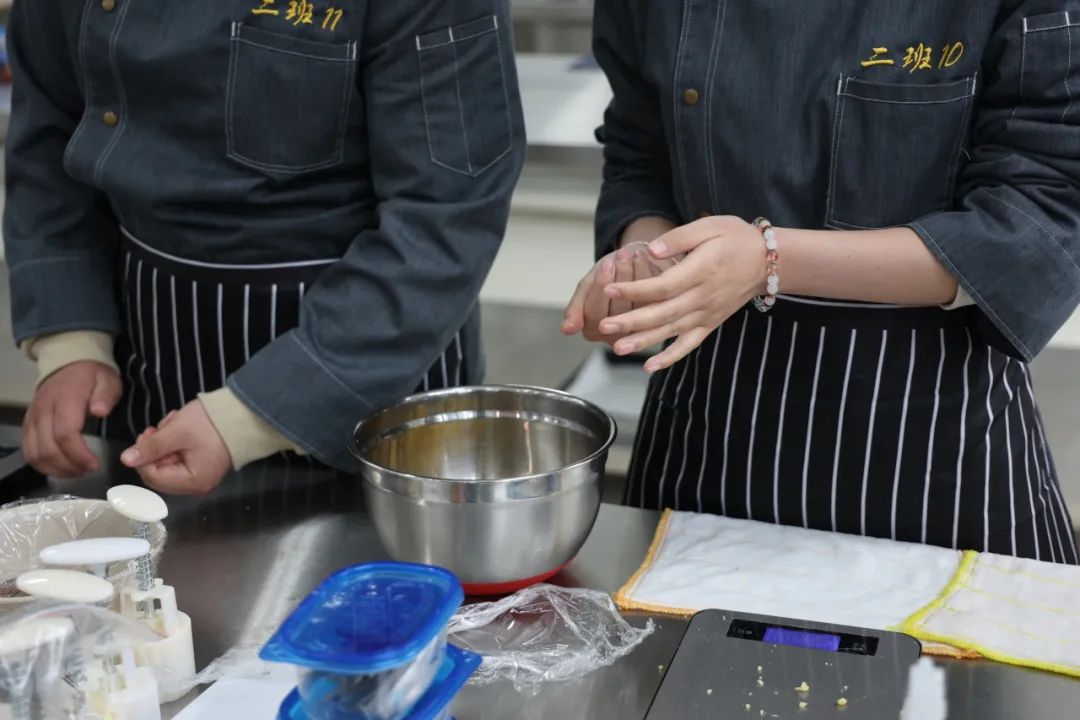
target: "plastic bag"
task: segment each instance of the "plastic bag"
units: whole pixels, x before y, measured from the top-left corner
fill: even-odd
[[[130,520],[112,510],[108,501],[80,498],[68,494],[40,499],[24,500],[0,506],[0,614],[28,604],[32,601],[15,587],[15,579],[22,573],[42,566],[38,557],[41,550],[52,545],[79,539],[119,536],[128,537],[132,534]],[[107,579],[118,589],[135,579],[136,560],[110,564]],[[150,523],[151,558],[156,563],[166,541],[166,532],[163,523]]]
[[[577,678],[599,668],[609,665],[630,652],[656,629],[651,619],[644,628],[633,628],[621,615],[608,593],[585,589],[565,588],[542,584],[526,588],[501,600],[464,606],[455,615],[447,627],[451,643],[482,655],[485,659],[469,682],[474,685],[483,685],[502,680],[509,680],[519,692],[536,693],[540,683]]]
[[[77,718],[81,720],[94,720],[104,717],[104,709],[93,705],[86,697],[87,687],[101,680],[98,661],[115,656],[142,643],[159,640],[160,636],[144,626],[108,610],[92,606],[51,601],[35,601],[9,614],[0,621],[0,701],[9,705],[13,720],[28,720],[32,718]]]

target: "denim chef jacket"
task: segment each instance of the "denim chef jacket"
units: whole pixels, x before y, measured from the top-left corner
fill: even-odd
[[[7,151],[7,206],[4,225],[16,340],[77,328],[121,332],[120,309],[114,293],[120,227],[159,250],[188,259],[236,264],[337,258],[304,297],[299,327],[264,348],[227,381],[266,420],[318,457],[339,467],[356,467],[345,449],[348,433],[360,418],[408,393],[473,312],[480,287],[500,244],[524,153],[524,136],[507,0],[313,0],[225,0],[210,3],[149,0],[16,0],[10,24],[9,49],[16,78]]]
[[[594,52],[613,85],[614,97],[597,136],[605,144],[605,176],[597,217],[597,252],[607,252],[628,222],[643,215],[660,215],[682,224],[704,213],[767,217],[777,226],[850,229],[908,225],[918,234],[981,308],[979,323],[984,339],[1030,361],[1069,317],[1080,297],[1080,2],[1072,0],[965,0],[944,3],[919,0],[743,0],[596,0]]]

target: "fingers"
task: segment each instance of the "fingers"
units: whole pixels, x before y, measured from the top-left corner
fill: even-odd
[[[186,434],[178,425],[153,432],[144,432],[137,438],[136,443],[121,454],[121,460],[126,466],[134,468],[141,468],[150,464],[160,462],[168,456],[183,450]]]
[[[103,368],[96,374],[95,383],[89,401],[89,412],[94,416],[100,418],[107,417],[112,411],[122,395],[122,383],[117,373],[110,369]]]
[[[33,466],[44,474],[65,478],[77,477],[82,472],[79,467],[68,459],[57,443],[54,432],[52,407],[41,409],[35,416],[34,427],[37,443],[37,461]]]
[[[651,374],[669,367],[673,365],[684,358],[702,343],[711,331],[699,326],[692,329],[680,335],[675,342],[659,353],[648,360],[645,365],[645,371]]]
[[[662,235],[649,243],[649,252],[658,259],[665,259],[674,258],[687,253],[713,238],[722,234],[723,227],[732,218],[716,217],[709,217],[676,228]]]
[[[633,282],[635,275],[634,258],[638,253],[624,248],[615,253],[615,267],[614,282]],[[609,314],[614,316],[628,312],[633,308],[628,300],[617,299],[609,301]]]
[[[624,336],[661,327],[666,325],[688,320],[690,315],[700,308],[691,295],[681,295],[673,299],[653,304],[648,304],[621,315],[608,318],[601,322],[600,330],[606,334]]]
[[[593,267],[577,285],[574,293],[565,310],[562,332],[567,335],[571,335],[581,331],[584,327],[584,307],[585,299],[593,284],[596,273],[596,267]]]
[[[637,306],[661,302],[675,297],[686,292],[699,284],[698,270],[690,261],[673,267],[653,277],[627,283],[614,283],[606,286],[604,292],[608,298],[626,300]]]
[[[599,267],[594,281],[585,299],[584,308],[584,333],[586,338],[590,340],[598,340],[603,339],[602,333],[597,330],[599,322],[609,315],[609,298],[602,290],[615,279],[615,262],[613,257],[609,255],[602,260]]]
[[[98,466],[98,459],[87,445],[81,433],[85,419],[84,409],[81,403],[61,399],[53,406],[53,432],[55,440],[60,450],[69,462],[83,472],[96,470]]]
[[[669,339],[677,336],[685,330],[693,326],[693,324],[685,323],[668,323],[663,325],[639,332],[620,339],[614,344],[613,349],[616,354],[622,356],[642,351],[660,344]]]
[[[195,473],[183,462],[170,464],[154,463],[139,468],[138,472],[143,482],[152,488],[161,492],[171,494],[201,495],[207,493],[212,488],[200,483]]]

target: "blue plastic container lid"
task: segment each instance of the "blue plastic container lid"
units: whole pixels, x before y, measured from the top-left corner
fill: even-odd
[[[461,585],[453,574],[442,568],[415,564],[385,562],[351,566],[331,575],[303,600],[260,651],[260,658],[269,661],[286,663],[328,672],[353,675],[378,673],[404,665],[417,657],[445,627],[464,597]]]
[[[480,655],[448,645],[446,657],[432,685],[429,689],[402,720],[432,720],[445,710],[482,661]],[[278,715],[278,720],[308,720],[308,716],[304,713],[298,689],[294,689],[281,704]],[[356,720],[355,717],[341,715],[334,720]]]

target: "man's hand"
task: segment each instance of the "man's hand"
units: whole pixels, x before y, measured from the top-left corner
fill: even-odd
[[[109,415],[121,397],[123,388],[119,374],[112,368],[94,361],[78,361],[62,367],[44,380],[37,389],[24,420],[22,436],[22,450],[28,462],[41,473],[62,478],[76,477],[97,469],[100,463],[81,435],[88,413],[97,418],[104,418]]]
[[[181,494],[207,494],[217,487],[233,466],[227,448],[199,400],[195,400],[165,418],[156,429],[149,429],[141,434],[134,445],[121,455],[121,460],[126,466],[137,469],[142,480],[151,487],[164,493]]]

